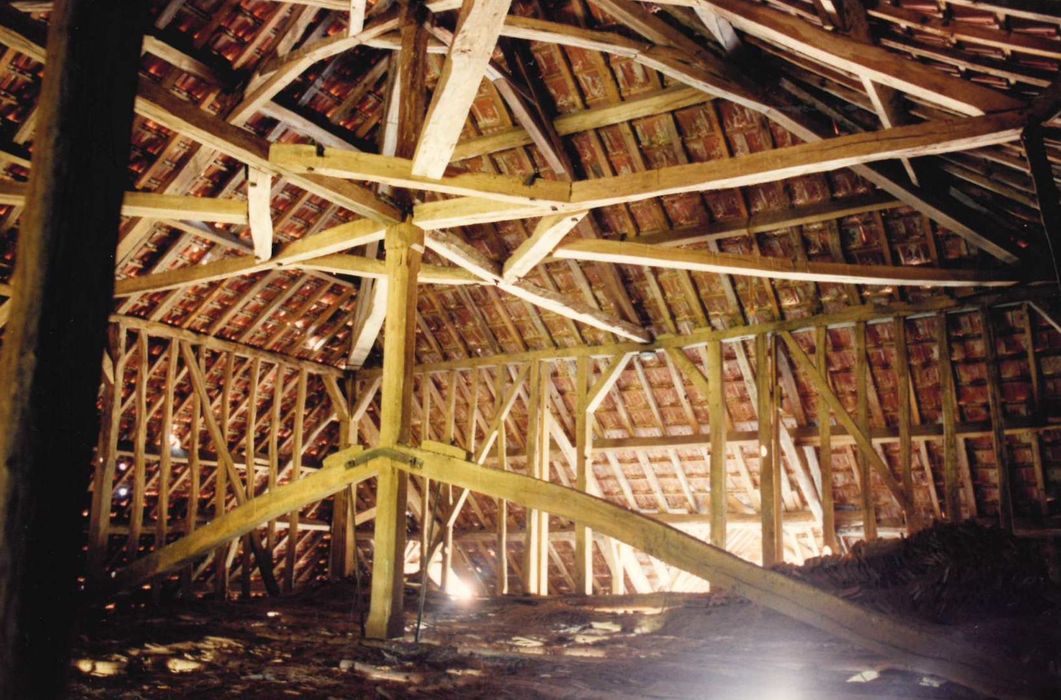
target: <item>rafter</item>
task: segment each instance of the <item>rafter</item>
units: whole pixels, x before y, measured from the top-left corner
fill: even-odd
[[[963,114],[974,115],[1021,108],[1020,102],[1003,94],[972,82],[949,76],[931,67],[901,58],[885,50],[836,33],[821,30],[793,16],[744,0],[698,0],[697,5],[711,9],[738,29],[829,65],[916,96]]]
[[[438,83],[435,88],[412,160],[411,172],[416,175],[437,178],[443,175],[450,160],[487,67],[512,0],[465,0],[458,17],[456,28]]]
[[[817,262],[788,258],[725,254],[638,243],[600,240],[580,240],[565,244],[553,252],[556,258],[592,261],[753,277],[846,284],[935,286],[944,287],[1006,286],[1027,280],[1027,276],[1019,271],[968,270],[901,266],[867,265],[827,262]]]

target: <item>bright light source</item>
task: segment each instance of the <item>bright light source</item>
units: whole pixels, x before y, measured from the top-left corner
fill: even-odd
[[[123,462],[119,462],[117,466],[118,466],[119,471],[125,471],[128,467],[127,463]]]
[[[274,618],[279,616],[280,614],[279,612],[275,611],[267,611],[266,615],[270,618]]]
[[[320,350],[323,346],[325,342],[326,338],[323,336],[313,336],[308,339],[306,345],[307,349],[312,351],[316,351]]]
[[[181,447],[181,441],[179,437],[175,434],[171,432],[169,436],[169,444],[172,450],[179,450]]]
[[[468,584],[455,575],[451,575],[448,580],[446,593],[456,600],[465,601],[471,600],[475,598],[475,592]]]
[[[128,493],[128,489],[125,487],[119,487],[117,490],[117,495],[120,497],[124,498]]]
[[[823,554],[823,556],[831,556],[833,553],[832,549],[829,545],[825,545],[822,550]]]

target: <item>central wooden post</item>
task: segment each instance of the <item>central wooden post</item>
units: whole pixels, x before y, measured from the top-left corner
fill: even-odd
[[[548,481],[548,451],[549,445],[547,400],[548,372],[540,362],[533,362],[530,371],[530,394],[528,407],[527,462],[529,476]],[[531,595],[548,595],[548,558],[549,552],[548,513],[538,509],[526,509],[527,519],[524,558],[524,593]]]
[[[424,231],[408,222],[388,227],[385,239],[387,282],[387,310],[384,331],[384,359],[381,404],[380,446],[394,446],[409,441],[412,392],[412,379],[417,293],[416,283],[424,247]],[[367,637],[378,639],[400,637],[403,633],[403,576],[406,527],[407,475],[387,463],[381,464],[377,487],[377,512],[375,526],[371,604],[366,629]]]
[[[588,394],[590,387],[590,357],[583,355],[578,358],[576,369],[576,387],[577,395],[576,424],[576,487],[583,492],[588,491],[589,471],[592,467],[591,442],[591,418],[588,403]],[[593,595],[593,531],[582,525],[575,524],[575,581],[577,594]]]

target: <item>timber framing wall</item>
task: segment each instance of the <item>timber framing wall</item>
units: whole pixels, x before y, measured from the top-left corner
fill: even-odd
[[[870,308],[794,322],[678,336],[636,351],[631,344],[576,348],[422,365],[413,370],[412,440],[454,443],[484,466],[530,474],[582,490],[720,544],[752,561],[796,561],[873,536],[909,532],[932,520],[977,517],[1033,535],[1049,522],[1049,485],[1061,431],[1047,419],[1054,372],[1043,375],[1043,351],[1061,337],[1033,303],[995,298],[964,304],[945,302],[941,308]],[[219,507],[218,491],[231,476],[220,465],[201,396],[195,392],[182,351],[171,368],[170,351],[186,342],[200,361],[213,417],[242,486],[246,483],[248,446],[255,450],[255,496],[311,472],[339,444],[380,445],[380,374],[363,370],[345,379],[335,370],[125,317],[116,317],[104,374],[127,377],[118,417],[106,409],[95,492],[121,494],[105,514],[96,501],[91,518],[92,550],[111,571],[172,541],[242,501],[229,492]],[[430,549],[447,571],[481,593],[543,589],[526,578],[527,546],[523,508],[470,493],[431,506]],[[372,560],[371,541],[345,524],[351,513],[366,528],[376,512],[375,493],[368,482],[359,488],[353,509],[342,499],[302,507],[293,549],[288,518],[258,529],[277,569],[296,583],[351,572],[355,559]],[[575,552],[577,528],[557,519],[540,535],[547,590],[575,591],[584,570],[593,591],[699,590],[703,583],[598,536],[583,567]],[[186,571],[181,582],[188,592],[206,591],[239,579],[245,594],[266,590],[246,542],[237,541]],[[860,414],[858,348],[876,357]],[[778,475],[775,509],[764,508],[764,467]],[[758,349],[775,347],[777,369],[761,381]],[[776,396],[762,434],[756,406],[763,389]],[[413,479],[409,501],[422,532],[422,483]],[[721,481],[713,482],[710,454],[726,453]],[[708,368],[718,367],[721,394],[714,409]],[[405,550],[410,568],[421,562],[419,536]],[[780,532],[772,551],[763,551],[763,527]],[[992,395],[1006,396],[1001,422],[993,416]],[[997,351],[991,358],[984,339],[993,332]],[[579,391],[578,372],[586,372],[584,399]],[[581,430],[577,419],[582,405],[588,419]],[[285,376],[277,402],[276,372]],[[868,473],[873,499],[863,500]],[[947,408],[948,391],[963,399]],[[497,551],[505,551],[505,567],[497,567]],[[166,434],[179,449],[162,449]],[[721,363],[710,361],[716,343]],[[107,382],[102,400],[113,402]],[[248,439],[248,418],[257,426]]]

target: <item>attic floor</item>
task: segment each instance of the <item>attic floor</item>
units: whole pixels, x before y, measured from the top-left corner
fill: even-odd
[[[657,594],[637,596],[456,601],[440,598],[428,600],[421,643],[359,644],[351,583],[330,584],[292,597],[225,604],[204,601],[161,607],[115,609],[87,622],[76,643],[71,698],[254,698],[446,697],[535,698],[697,697],[796,700],[807,698],[978,698],[979,694],[935,678],[888,668],[880,659],[848,643],[723,593],[704,595]],[[1032,658],[1035,665],[1056,664],[1061,644],[1061,611],[1054,609],[1031,616],[998,618],[948,627],[951,632],[1005,654]],[[407,600],[407,640],[415,623],[416,600]]]

